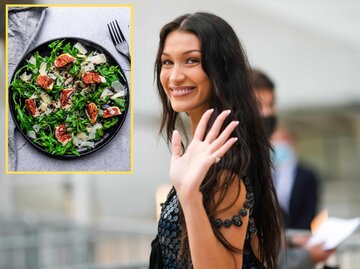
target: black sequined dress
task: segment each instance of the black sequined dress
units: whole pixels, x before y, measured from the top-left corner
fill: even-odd
[[[152,243],[152,248],[150,260],[150,269],[186,269],[191,268],[191,261],[184,260],[179,255],[182,226],[179,220],[179,202],[174,188],[173,187],[167,198],[166,202],[162,204],[162,208],[158,228],[158,234]],[[254,220],[252,216],[253,200],[254,196],[252,192],[252,188],[247,178],[244,180],[247,190],[247,196],[243,207],[240,211],[239,215],[235,216],[231,219],[224,220],[216,219],[212,220],[217,227],[223,226],[228,229],[231,225],[237,226],[241,226],[242,222],[241,218],[245,216],[249,213],[249,222],[246,235],[243,252],[243,269],[261,269],[265,268],[259,261],[254,254],[250,245],[251,235],[257,232]]]

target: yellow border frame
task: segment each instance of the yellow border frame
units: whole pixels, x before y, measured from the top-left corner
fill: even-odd
[[[5,82],[5,89],[6,93],[5,98],[6,106],[5,117],[6,125],[5,132],[6,132],[5,136],[6,140],[5,153],[6,154],[5,159],[6,174],[133,174],[134,170],[133,157],[133,98],[133,92],[134,82],[133,78],[134,56],[133,52],[134,34],[134,21],[133,4],[45,4],[6,4],[5,7],[5,29],[5,65],[6,63],[5,71],[6,75]],[[131,94],[130,103],[130,171],[9,171],[8,156],[9,151],[8,146],[8,108],[9,110],[8,103],[8,7],[126,7],[130,8],[130,53],[132,61],[130,67],[130,96]]]

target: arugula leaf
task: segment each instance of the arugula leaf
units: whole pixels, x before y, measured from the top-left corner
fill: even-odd
[[[119,118],[117,117],[113,117],[111,118],[104,123],[103,127],[106,129],[108,129],[113,126],[117,123]]]
[[[119,98],[116,98],[114,99],[115,105],[119,107],[121,112],[125,111],[126,107],[126,100],[123,98],[117,97]]]
[[[79,72],[81,68],[81,63],[80,61],[76,61],[71,67],[69,70],[69,72],[72,76],[76,76]]]
[[[49,48],[53,49],[52,50],[50,56],[51,59],[55,59],[56,58],[58,53],[62,48],[62,47],[64,40],[57,40],[55,41],[50,44],[49,43]]]
[[[75,48],[71,46],[70,42],[68,42],[62,49],[64,53],[67,53],[73,56],[73,57],[77,57],[76,56],[78,52],[78,49]]]
[[[121,72],[119,67],[117,66],[110,66],[107,62],[106,64],[99,66],[96,70],[104,77],[105,77],[107,86],[111,87],[111,83],[118,80],[120,81],[120,77],[122,81],[127,81]]]

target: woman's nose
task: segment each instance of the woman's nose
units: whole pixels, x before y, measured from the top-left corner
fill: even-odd
[[[170,78],[170,82],[174,83],[175,84],[181,82],[185,79],[185,75],[181,66],[177,66],[175,64],[171,71]]]

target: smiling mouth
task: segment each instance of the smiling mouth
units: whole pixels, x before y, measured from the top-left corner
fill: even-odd
[[[191,94],[195,89],[195,87],[178,87],[176,88],[170,88],[171,91],[173,96],[176,97],[181,97]]]

